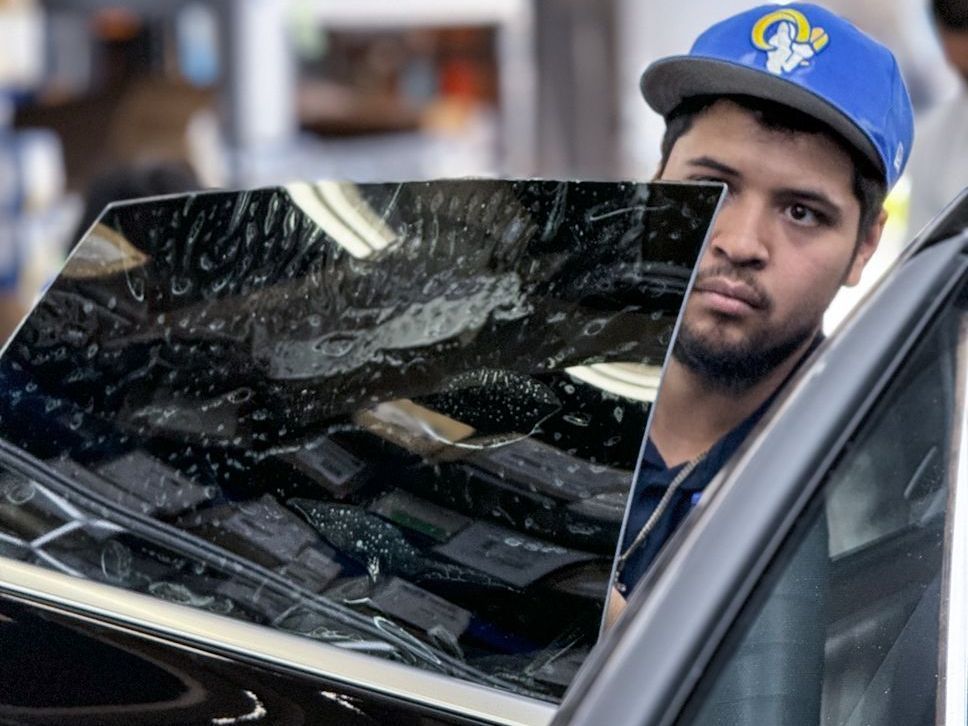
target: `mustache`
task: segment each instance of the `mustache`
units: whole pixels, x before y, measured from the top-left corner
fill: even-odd
[[[703,283],[710,280],[719,279],[740,283],[747,287],[755,297],[756,306],[768,312],[773,308],[773,300],[763,288],[753,272],[748,269],[726,263],[722,263],[699,272],[694,285],[694,289],[702,286]]]

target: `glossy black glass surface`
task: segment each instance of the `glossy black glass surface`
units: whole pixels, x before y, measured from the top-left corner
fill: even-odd
[[[4,395],[0,408],[0,554],[479,682],[545,698],[559,696],[597,636],[613,556],[651,397],[694,266],[719,198],[719,185],[460,180],[365,186],[330,182],[240,193],[205,193],[113,206],[89,233],[0,359]]]

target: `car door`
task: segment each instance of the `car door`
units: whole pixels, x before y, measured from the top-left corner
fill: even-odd
[[[460,180],[368,185],[325,183],[239,193],[207,193],[113,206],[94,227],[0,358],[0,580],[12,650],[35,638],[46,645],[43,659],[7,692],[8,716],[31,723],[118,711],[140,719],[272,719],[279,711],[310,720],[319,703],[385,722],[394,711],[422,722],[543,723],[598,636],[611,563],[654,384],[721,191],[721,186]],[[156,673],[171,689],[139,697],[119,681],[90,692],[73,669],[91,673],[90,660],[58,659],[59,642],[66,653],[89,652],[117,664],[110,674]],[[181,675],[199,682],[191,709]],[[126,705],[103,699],[111,690],[128,695]]]
[[[307,653],[297,639],[264,632],[184,607],[56,573],[4,562],[4,592],[0,599],[0,635],[5,673],[0,689],[0,719],[7,724],[88,724],[92,725],[159,724],[201,725],[242,723],[371,725],[391,722],[424,726],[491,723],[543,723],[549,719],[551,707],[420,672],[411,673],[387,663],[351,653],[339,653],[328,661],[317,653]]]
[[[967,374],[968,195],[963,195],[905,256],[844,330],[824,344],[738,455],[632,597],[629,610],[583,668],[554,723],[667,724],[924,724],[965,722],[965,451],[966,378]]]

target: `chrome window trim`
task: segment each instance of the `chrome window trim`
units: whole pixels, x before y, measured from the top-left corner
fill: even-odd
[[[955,419],[958,427],[952,437],[958,453],[954,467],[950,497],[950,523],[947,538],[946,598],[942,600],[942,620],[944,624],[943,683],[940,694],[943,699],[944,724],[948,726],[963,725],[968,721],[968,617],[968,320],[963,320],[960,325],[956,363],[957,388],[956,403],[961,409],[960,416]]]
[[[337,648],[305,638],[91,581],[44,569],[35,565],[0,557],[0,592],[22,597],[39,605],[72,611],[82,617],[94,618],[108,626],[133,628],[150,636],[173,636],[188,646],[234,654],[335,681],[466,717],[509,726],[542,726],[550,722],[556,710],[553,704],[508,693]]]

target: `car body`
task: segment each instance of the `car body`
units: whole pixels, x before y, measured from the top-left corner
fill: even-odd
[[[966,712],[943,687],[930,699],[875,697],[896,690],[894,662],[911,662],[912,634],[935,633],[940,644],[916,673],[942,685],[964,676],[968,645],[955,625],[966,594],[955,569],[968,555],[958,498],[963,366],[958,337],[968,206],[964,197],[909,252],[846,328],[822,346],[664,552],[619,622],[595,647],[631,476],[646,423],[647,376],[661,365],[722,190],[716,185],[460,181],[393,185],[299,185],[283,190],[192,195],[109,207],[0,358],[6,394],[0,417],[0,635],[8,676],[0,690],[0,718],[11,723],[576,723],[769,722],[804,723],[883,720],[903,702],[919,714]],[[813,630],[764,630],[764,621],[813,625]],[[881,490],[868,482],[900,471],[904,482]],[[922,410],[925,384],[936,405]]]

